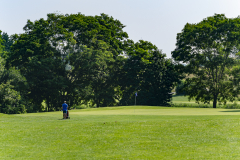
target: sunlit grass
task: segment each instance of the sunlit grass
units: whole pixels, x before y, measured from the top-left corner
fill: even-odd
[[[77,110],[70,110],[70,120],[62,120],[62,112],[38,113],[15,115],[6,115],[0,114],[0,159],[238,159],[240,146],[240,110],[228,109],[196,108],[151,107],[145,106],[133,106],[127,107],[117,107],[97,108]]]
[[[197,104],[195,100],[191,99],[189,102],[188,97],[189,96],[179,95],[173,95],[171,103],[176,107],[187,107],[192,108],[196,107],[205,108],[212,108],[213,106],[212,102],[208,103],[210,104],[205,104],[200,102],[198,105],[198,102]],[[229,101],[225,104],[220,104],[218,101],[217,108],[230,108],[228,109],[233,108],[240,109],[240,100],[239,102],[237,98],[235,101],[231,102]]]

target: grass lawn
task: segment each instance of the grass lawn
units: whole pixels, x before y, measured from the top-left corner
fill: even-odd
[[[195,103],[195,101],[193,100],[189,101],[187,96],[181,95],[173,95],[172,99],[173,103]]]
[[[172,99],[172,103],[175,104],[184,104],[195,105],[199,105],[194,101],[196,100],[190,100],[189,102],[188,97],[189,96],[179,95],[173,95]],[[235,103],[240,104],[240,102],[236,100],[237,101],[232,102],[228,101],[230,102],[227,102],[227,104],[231,104]],[[213,104],[211,103],[210,103],[211,105]]]
[[[0,114],[0,159],[92,159],[184,159],[240,159],[240,123],[240,109],[186,108],[135,106],[130,106],[128,107],[110,107],[95,109],[97,108],[77,110],[70,110],[70,120],[62,120],[62,112],[38,113],[14,115],[8,115]]]

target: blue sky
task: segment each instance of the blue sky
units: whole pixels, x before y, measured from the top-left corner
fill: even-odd
[[[240,15],[240,0],[43,0],[39,1],[31,0],[0,0],[0,30],[9,34],[19,33],[23,33],[23,28],[29,18],[32,21],[42,18],[46,18],[47,13],[51,13],[74,14],[80,12],[83,14],[93,16],[102,13],[108,14],[110,16],[121,21],[126,26],[124,30],[128,33],[130,39],[133,39],[135,42],[141,39],[149,41],[156,45],[160,49],[162,49],[163,53],[166,53],[169,59],[171,56],[171,51],[175,50],[176,36],[179,31],[180,33],[186,23],[197,23],[206,17],[213,16],[215,13],[220,14],[224,14],[229,18],[234,18]]]

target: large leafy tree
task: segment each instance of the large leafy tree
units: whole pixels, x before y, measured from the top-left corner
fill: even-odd
[[[24,27],[25,33],[20,35],[15,35],[15,42],[12,46],[12,51],[9,55],[8,60],[8,65],[12,65],[18,67],[23,75],[26,77],[28,84],[28,96],[29,100],[37,106],[35,110],[41,111],[42,109],[41,103],[45,100],[48,107],[48,111],[58,108],[60,105],[62,100],[61,98],[63,90],[65,83],[65,65],[62,60],[61,54],[51,42],[57,29],[51,25],[50,21],[41,19],[34,22],[28,21],[26,26]],[[57,43],[57,40],[53,41]]]
[[[75,60],[67,61],[67,57],[71,54],[77,53],[81,54],[81,48],[79,51],[79,46],[85,46],[91,50],[91,52],[98,53],[98,58],[93,58],[94,64],[91,65],[99,66],[93,72],[85,74],[92,74],[92,83],[85,83],[86,87],[94,91],[91,95],[93,100],[99,107],[100,104],[113,104],[113,98],[109,97],[110,101],[99,97],[101,97],[108,92],[107,90],[115,90],[116,85],[111,85],[111,87],[105,87],[105,90],[99,90],[99,85],[110,84],[106,77],[113,77],[114,73],[114,67],[109,67],[115,63],[101,64],[106,62],[106,53],[112,53],[112,58],[117,59],[119,54],[123,53],[124,42],[128,36],[126,32],[123,32],[124,25],[119,21],[112,18],[107,15],[103,14],[99,16],[87,16],[80,14],[63,15],[49,14],[48,15],[46,20],[42,19],[32,22],[28,19],[26,26],[24,27],[25,33],[20,35],[15,35],[14,43],[12,46],[12,51],[7,60],[9,66],[10,65],[17,66],[26,78],[29,86],[28,95],[29,99],[34,103],[39,104],[38,110],[41,110],[41,104],[44,99],[47,102],[49,110],[54,109],[59,105],[59,101],[66,99],[70,100],[71,105],[79,100],[76,93],[80,93],[80,90],[76,91],[76,84],[73,76],[71,70],[66,70],[66,64],[70,63],[74,63]],[[108,47],[103,48],[103,44]],[[102,42],[100,43],[95,43],[96,41]],[[103,79],[97,78],[102,76]],[[101,69],[103,65],[104,71]]]
[[[63,54],[64,52],[64,57],[69,57],[66,55],[71,55],[69,64],[73,65],[73,70],[69,71],[71,76],[68,77],[71,83],[68,88],[67,97],[76,103],[81,102],[79,99],[91,100],[95,104],[98,106],[107,106],[116,104],[116,97],[118,97],[114,92],[119,92],[119,88],[117,82],[117,77],[118,71],[119,63],[114,63],[113,60],[118,62],[122,59],[118,56],[123,53],[125,47],[124,42],[127,41],[128,36],[126,32],[123,31],[124,25],[119,21],[105,14],[101,14],[100,16],[87,16],[80,14],[63,15],[49,14],[49,18],[54,19],[54,23],[63,27],[63,31],[71,33],[71,42],[64,38],[60,45],[58,44],[60,47]],[[99,57],[97,58],[93,56],[93,54],[89,57],[83,57],[87,54],[85,53],[89,53],[92,52]],[[106,59],[106,53],[112,53],[112,60]],[[76,58],[71,58],[71,57],[82,57],[81,61],[79,58],[77,63]],[[92,78],[87,81],[85,79],[85,78],[90,76]],[[90,57],[92,58],[90,65],[88,62]],[[87,69],[88,68],[87,74],[83,69]],[[63,37],[60,33],[57,37]],[[81,63],[81,67],[75,67]],[[102,60],[102,64],[98,63]],[[91,67],[95,65],[99,67]],[[77,94],[75,93],[77,88]],[[84,47],[84,50],[81,48]]]
[[[85,47],[87,46],[80,46],[79,52],[74,52],[69,55],[70,64],[72,68],[70,75],[75,90],[78,90],[78,94],[82,99],[87,101],[92,100],[93,104],[97,104],[97,107],[105,105],[109,105],[110,103],[114,103],[114,94],[109,92],[114,91],[114,85],[109,82],[111,74],[112,63],[114,63],[113,55],[112,52],[108,51],[108,45],[104,42],[100,40],[94,42],[98,45],[98,49],[90,48]],[[107,100],[109,98],[112,100]],[[103,103],[107,101],[107,103]]]
[[[73,35],[74,40],[76,41],[75,46],[77,49],[79,45],[86,45],[88,48],[93,47],[94,49],[98,49],[98,45],[95,42],[95,40],[101,40],[108,44],[109,45],[109,49],[113,54],[114,58],[115,58],[120,54],[123,52],[124,47],[124,43],[127,39],[128,38],[128,34],[122,30],[125,26],[119,21],[105,14],[101,14],[100,16],[86,16],[82,14],[78,13],[79,14],[63,15],[49,14],[48,16],[58,20],[57,22],[58,24],[63,26],[63,27],[67,32],[71,32]]]
[[[5,61],[3,57],[5,50],[5,45],[4,47],[5,41],[6,40],[2,39],[1,29],[0,31],[0,78],[0,112],[3,113],[20,113],[25,112],[25,106],[23,106],[21,102],[20,102],[22,98],[20,95],[20,91],[22,88],[23,84],[25,80],[24,79],[16,69],[12,68],[6,69],[5,65]]]
[[[178,81],[179,76],[172,61],[165,58],[166,56],[151,43],[146,41],[141,40],[133,45],[129,45],[128,56],[125,62],[124,66],[122,70],[122,75],[119,82],[122,90],[122,98],[120,102],[121,105],[134,105],[134,93],[138,91],[137,104],[144,105],[153,105],[157,106],[164,105],[168,105],[170,101],[172,96],[170,93],[174,86],[174,82]]]
[[[22,113],[26,111],[27,107],[25,107],[26,102],[25,102],[24,98],[24,94],[22,94],[22,89],[23,91],[26,87],[25,81],[26,82],[25,78],[21,75],[19,71],[12,67],[12,68],[7,69],[5,66],[5,61],[1,56],[0,58],[0,112],[3,113]]]
[[[200,22],[196,24],[191,24],[187,23],[184,27],[181,33],[178,33],[177,38],[176,49],[172,52],[172,56],[176,62],[181,62],[186,63],[185,72],[190,75],[186,78],[185,85],[184,89],[189,96],[190,99],[194,99],[198,102],[211,103],[209,102],[213,101],[213,108],[216,108],[217,102],[221,102],[226,103],[227,100],[233,100],[238,94],[238,84],[234,82],[234,78],[237,74],[232,74],[233,68],[236,64],[235,56],[238,51],[237,47],[239,43],[240,33],[240,18],[228,19],[222,14],[216,14],[213,16],[207,18]]]

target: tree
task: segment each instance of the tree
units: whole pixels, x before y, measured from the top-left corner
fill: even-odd
[[[21,82],[25,81],[24,80],[24,77],[21,76],[18,70],[17,70],[13,68],[6,69],[5,65],[5,61],[3,57],[5,48],[4,44],[6,40],[2,39],[1,29],[0,32],[0,79],[0,113],[21,113],[25,112],[25,107],[21,101],[22,101],[22,97],[20,96],[20,92],[19,90],[22,86]]]
[[[76,41],[75,46],[77,49],[79,45],[85,45],[89,48],[93,47],[94,49],[98,49],[98,47],[94,40],[101,40],[108,44],[109,48],[111,51],[115,59],[119,54],[123,53],[124,46],[124,42],[127,41],[128,35],[127,33],[123,31],[124,26],[120,21],[108,16],[108,15],[102,13],[100,16],[86,16],[80,13],[77,14],[65,15],[48,14],[50,15],[47,15],[53,19],[58,19],[57,23],[63,26],[63,27],[67,32],[71,32],[73,35],[74,40]]]
[[[0,29],[0,55],[4,54],[3,53],[4,48],[3,43],[4,45],[4,39],[3,41],[1,33],[2,31]]]
[[[103,96],[97,84],[110,84],[106,77],[113,77],[113,67],[110,67],[110,63],[104,64],[109,57],[103,56],[107,53],[111,53],[115,59],[122,53],[124,42],[128,36],[127,33],[122,30],[125,26],[119,21],[112,18],[107,15],[103,14],[99,16],[87,16],[80,14],[63,15],[53,14],[48,14],[46,20],[42,19],[32,22],[29,19],[24,27],[25,33],[20,35],[15,35],[14,42],[12,46],[12,50],[7,59],[8,66],[15,66],[19,68],[21,72],[26,78],[29,86],[28,91],[28,98],[34,103],[38,104],[39,106],[37,110],[42,110],[41,105],[42,101],[46,101],[48,105],[48,110],[55,109],[59,101],[69,99],[71,106],[71,102],[78,103],[80,91],[75,89],[75,85],[72,78],[76,75],[69,76],[74,72],[65,69],[66,65],[69,65],[67,59],[68,55],[76,53],[81,54],[79,51],[79,46],[85,46],[99,57],[94,57],[93,61],[98,68],[93,69],[91,73],[86,73],[86,75],[91,77],[92,83],[85,87],[90,91],[90,88],[95,92],[90,95],[95,96],[94,101],[97,105],[104,104],[108,105],[114,103],[113,100],[105,100],[108,98],[98,98]],[[106,90],[108,89],[114,91],[116,86],[111,85],[105,88],[104,95],[106,96]],[[70,63],[78,63],[73,62],[76,60],[71,60]],[[104,45],[108,47],[104,50]],[[103,79],[97,78],[102,76]],[[114,64],[112,61],[111,66]]]
[[[29,20],[24,28],[25,33],[20,35],[15,35],[15,42],[12,46],[12,51],[7,58],[8,66],[15,66],[19,69],[26,79],[28,83],[28,92],[27,96],[29,100],[36,106],[34,110],[37,111],[42,111],[42,102],[46,100],[48,111],[52,110],[56,110],[63,100],[62,96],[64,93],[64,88],[66,84],[66,73],[65,66],[66,64],[62,61],[61,52],[57,50],[55,46],[52,44],[54,35],[57,29],[53,27],[51,23],[42,19],[33,23]],[[59,41],[55,40],[54,42],[56,43]]]
[[[156,105],[154,106],[166,105],[170,102],[172,95],[168,93],[170,93],[174,85],[174,82],[178,82],[179,76],[172,61],[164,58],[167,57],[151,43],[146,41],[141,40],[132,46],[130,41],[130,47],[128,51],[128,57],[125,62],[120,80],[120,84],[123,96],[119,103],[122,105],[130,105],[134,104],[134,93],[138,92],[138,98],[137,104],[142,105]]]
[[[202,21],[196,24],[191,24],[187,23],[184,27],[181,33],[178,33],[177,38],[176,49],[172,52],[172,56],[176,62],[186,63],[185,73],[193,75],[187,77],[185,83],[184,91],[188,94],[190,99],[194,99],[198,102],[210,103],[210,101],[213,101],[213,108],[216,108],[217,102],[226,103],[227,99],[231,101],[238,95],[238,84],[234,83],[234,74],[231,74],[233,67],[236,65],[235,56],[238,51],[236,47],[239,43],[240,33],[239,31],[240,27],[240,18],[228,19],[222,14],[215,14],[214,16],[206,18]]]
[[[172,90],[174,87],[174,83],[179,81],[180,76],[176,69],[174,63],[169,59],[165,59],[166,55],[162,54],[162,52],[158,50],[156,50],[153,54],[151,58],[150,57],[149,62],[143,75],[145,78],[141,85],[138,98],[138,103],[146,105],[158,106],[163,105],[163,106],[167,106],[171,100],[172,96]]]
[[[4,49],[6,52],[10,52],[10,47],[12,46],[13,42],[13,41],[12,37],[7,34],[8,33],[3,32],[2,34],[2,38],[4,41],[3,46],[4,44]]]
[[[25,106],[24,96],[21,95],[21,91],[19,90],[25,89],[25,78],[21,75],[19,71],[14,68],[12,68],[6,69],[5,65],[5,61],[1,56],[0,58],[0,104],[0,112],[3,113],[13,114],[14,113],[23,113],[25,112],[27,108]]]
[[[87,46],[80,46],[79,52],[74,52],[69,55],[70,64],[72,67],[70,74],[71,80],[73,84],[78,91],[79,97],[82,97],[82,100],[92,100],[94,105],[95,103],[98,107],[103,105],[103,104],[107,105],[112,102],[104,103],[109,98],[112,100],[108,100],[114,102],[114,97],[113,99],[114,94],[109,93],[110,91],[114,91],[114,85],[109,82],[112,73],[111,71],[112,63],[114,63],[113,54],[108,50],[108,46],[104,41],[99,40],[94,42],[98,45],[98,49],[90,48],[85,47]]]
[[[89,61],[88,57],[84,57],[86,54],[86,52],[99,52],[95,55],[102,57],[98,60],[92,56],[93,62],[91,63],[96,63],[100,64],[99,60],[103,60],[104,63],[107,58],[103,55],[108,52],[113,55],[113,59],[118,61],[121,59],[118,55],[122,54],[124,49],[124,43],[128,37],[127,33],[123,31],[124,25],[119,21],[114,19],[105,14],[98,16],[93,17],[84,15],[79,13],[80,14],[63,15],[49,14],[48,17],[56,26],[63,26],[63,30],[68,33],[71,33],[72,37],[72,41],[69,41],[65,38],[62,39],[62,43],[58,45],[62,52],[64,57],[69,57],[78,56],[83,58],[81,61],[79,58],[77,63],[76,60],[71,58],[70,62],[73,66],[73,70],[71,70],[68,77],[70,82],[67,89],[67,96],[72,102],[77,103],[82,102],[84,98],[85,101],[90,100],[98,106],[107,106],[116,104],[115,100],[118,96],[114,93],[119,92],[119,88],[116,82],[116,72],[119,63],[110,62],[105,65],[105,73],[101,70],[97,70],[99,68],[91,68],[90,64],[85,63]],[[92,71],[87,73],[81,69],[85,68],[84,67],[89,65],[88,71]],[[81,68],[74,68],[74,66],[81,62]],[[90,76],[93,78],[87,81],[84,81],[84,77],[88,77]],[[65,37],[61,36],[62,32],[58,32],[56,37]],[[103,76],[101,81],[99,75],[100,71]],[[98,67],[101,69],[103,63]],[[82,80],[79,79],[82,75]],[[79,86],[81,83],[81,87]],[[74,79],[77,78],[78,80]]]

